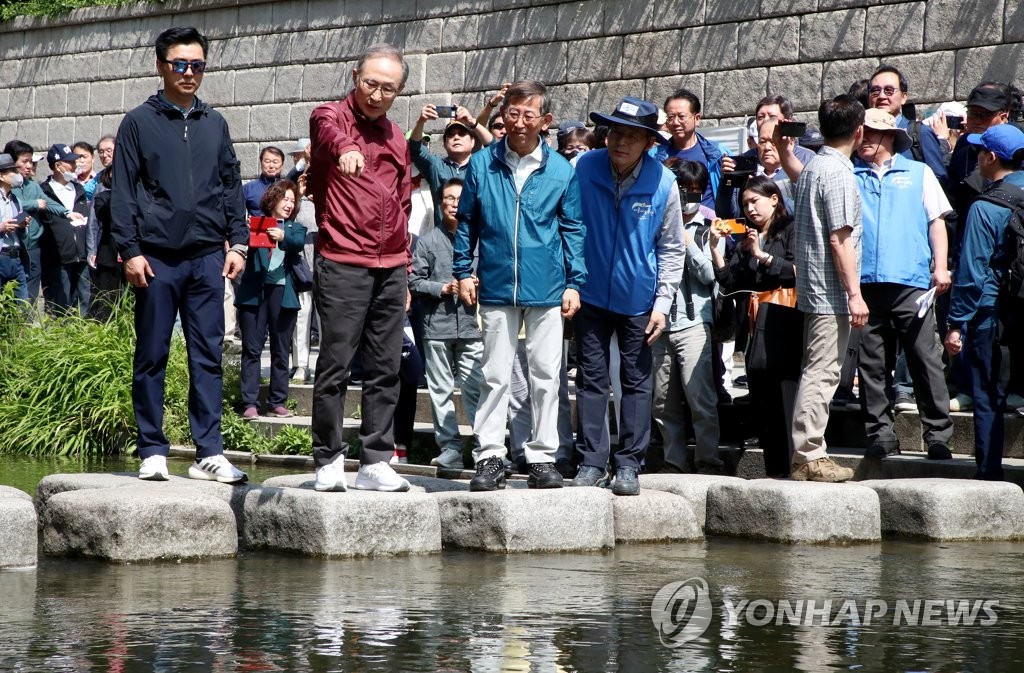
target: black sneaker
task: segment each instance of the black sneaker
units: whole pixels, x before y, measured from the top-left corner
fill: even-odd
[[[628,467],[617,467],[615,478],[612,484],[612,492],[616,495],[623,496],[638,495],[640,491],[640,487],[636,468]]]
[[[541,489],[552,488],[563,488],[563,477],[555,468],[553,463],[535,463],[529,465],[529,475],[527,481],[528,487]]]
[[[492,491],[505,488],[506,476],[502,458],[493,456],[480,461],[476,465],[476,475],[470,480],[470,491]]]
[[[555,464],[555,468],[565,479],[571,479],[575,477],[577,473],[577,470],[574,464],[570,460],[562,459],[560,460],[556,460]]]
[[[945,443],[940,442],[936,442],[928,445],[928,459],[933,460],[949,460],[953,458],[951,451]]]
[[[876,442],[869,446],[865,451],[865,458],[880,460],[889,456],[898,455],[901,453],[898,441],[890,441],[886,442]]]
[[[608,476],[605,470],[594,466],[581,465],[575,477],[569,484],[569,486],[576,487],[584,487],[586,486],[603,488],[608,486]]]

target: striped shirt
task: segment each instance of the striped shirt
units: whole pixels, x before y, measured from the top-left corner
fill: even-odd
[[[826,315],[849,315],[847,294],[842,284],[830,244],[831,233],[850,226],[857,260],[856,276],[860,273],[860,244],[862,229],[862,206],[851,160],[840,152],[825,145],[815,157],[806,164],[795,187],[794,250],[797,273],[797,306],[802,312]]]

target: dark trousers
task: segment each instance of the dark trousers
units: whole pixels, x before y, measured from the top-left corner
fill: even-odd
[[[64,264],[57,263],[49,264],[44,262],[42,278],[46,310],[53,315],[62,315],[77,310],[81,316],[87,315],[90,289],[89,266],[84,262],[79,262]]]
[[[1002,460],[1004,440],[1004,422],[1003,411],[1006,395],[1006,380],[1001,371],[1002,355],[998,337],[999,328],[995,309],[979,309],[969,324],[963,336],[964,348],[964,361],[970,377],[970,389],[974,404],[975,459],[978,467],[977,478],[989,480],[1003,480]]]
[[[747,370],[747,376],[751,411],[753,412],[760,446],[763,451],[766,477],[784,477],[790,475],[791,465],[789,449],[790,428],[785,411],[782,387],[783,377],[774,372]]]
[[[918,306],[914,301],[926,291],[916,288],[890,283],[870,283],[861,285],[861,292],[870,312],[868,323],[861,331],[858,367],[861,400],[866,433],[870,441],[884,445],[897,443],[897,438],[893,430],[894,412],[888,393],[892,380],[890,373],[895,365],[897,342],[903,348],[919,411],[926,444],[941,443],[948,444],[952,436],[953,426],[949,413],[949,398],[942,367],[941,348],[936,337],[935,313],[930,310],[921,318],[917,317]]]
[[[27,249],[30,263],[28,270],[26,268],[28,297],[33,306],[39,295],[41,284],[42,269],[41,258],[41,249],[36,245]]]
[[[187,349],[189,372],[189,423],[198,459],[223,453],[221,422],[223,391],[221,363],[224,328],[223,294],[224,290],[223,270],[225,253],[220,251],[194,259],[174,259],[145,254],[155,276],[148,280],[148,288],[134,288],[136,300],[135,313],[136,345],[133,369],[132,396],[138,431],[138,455],[144,459],[153,455],[167,455],[170,446],[163,430],[164,384],[172,331],[179,311]]]
[[[105,322],[111,315],[113,306],[121,300],[127,287],[122,267],[115,267],[97,266],[92,275],[92,284],[90,295],[88,317]]]
[[[9,282],[16,282],[15,297],[26,302],[29,298],[26,273],[22,261],[18,258],[5,255],[0,255],[0,290]]]
[[[237,305],[239,327],[241,332],[242,350],[240,361],[240,389],[243,405],[247,407],[257,407],[260,382],[262,352],[269,330],[271,367],[270,372],[270,383],[266,402],[268,408],[284,405],[288,398],[289,368],[291,341],[297,319],[298,309],[282,307],[285,290],[285,285],[266,285],[263,290],[263,300],[257,306]]]
[[[361,464],[371,464],[389,460],[394,451],[394,419],[400,386],[399,378],[408,277],[405,266],[389,269],[357,267],[333,262],[317,254],[314,265],[314,302],[321,319],[321,343],[316,369],[313,400],[312,431],[315,465],[319,468],[343,456],[347,448],[343,440],[344,401],[354,354],[360,349],[363,367],[360,438],[362,443]]]
[[[400,370],[400,392],[396,407],[394,437],[397,444],[410,446],[414,436],[414,429],[419,382],[423,378],[425,371],[423,359],[415,342],[411,340],[403,332],[403,340]]]
[[[578,374],[577,379],[577,410],[579,425],[577,444],[580,464],[604,469],[609,462],[610,444],[607,422],[609,387],[608,362],[611,334],[617,335],[620,352],[620,373],[622,393],[618,431],[618,445],[612,467],[641,467],[649,444],[652,406],[652,350],[646,343],[645,329],[650,315],[626,316],[583,303],[573,320],[577,349]]]

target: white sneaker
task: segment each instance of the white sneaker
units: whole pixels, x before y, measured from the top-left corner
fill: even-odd
[[[343,492],[347,491],[347,484],[345,480],[344,469],[344,457],[340,457],[336,461],[319,468],[316,473],[316,480],[314,485],[315,491],[325,492],[334,491]]]
[[[1012,393],[1007,395],[1005,406],[1008,411],[1012,411],[1024,406],[1024,396],[1014,393]]]
[[[972,410],[973,406],[973,399],[969,396],[965,394],[959,394],[950,400],[950,412],[963,412]]]
[[[389,492],[403,492],[411,489],[408,481],[400,477],[385,461],[367,465],[360,465],[355,482],[355,489]]]
[[[165,456],[161,455],[153,455],[143,460],[139,470],[138,478],[141,480],[162,481],[169,481],[169,474]]]
[[[306,384],[308,375],[306,367],[297,367],[295,372],[291,379],[290,383],[299,384]]]
[[[221,454],[196,460],[189,468],[188,477],[195,479],[213,481],[230,484],[247,482],[247,475],[236,468]]]
[[[430,461],[431,465],[437,466],[449,469],[458,469],[460,470],[464,468],[464,464],[462,452],[453,448],[445,448],[439,455]]]

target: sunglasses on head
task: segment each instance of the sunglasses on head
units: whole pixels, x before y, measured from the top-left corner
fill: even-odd
[[[208,63],[204,60],[171,60],[161,59],[162,62],[171,65],[172,71],[178,74],[183,74],[191,67],[193,74],[202,74],[205,70]]]

